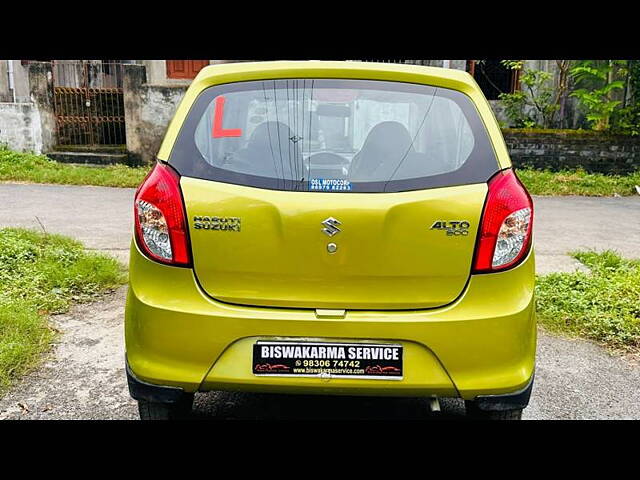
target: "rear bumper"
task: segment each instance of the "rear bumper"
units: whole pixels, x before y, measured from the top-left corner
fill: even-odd
[[[522,389],[513,393],[493,395],[480,395],[475,398],[475,403],[478,409],[485,411],[500,411],[527,408],[533,388],[535,374],[534,376],[533,374],[527,385]]]
[[[125,357],[125,366],[130,396],[136,400],[142,400],[159,403],[170,404],[177,403],[182,397],[185,392],[182,388],[151,384],[143,381],[136,377],[131,370],[127,359]]]
[[[413,311],[349,311],[344,319],[317,319],[314,310],[246,307],[226,304],[211,299],[200,289],[191,270],[158,264],[145,258],[133,243],[131,253],[130,279],[125,322],[127,356],[132,376],[145,384],[180,388],[187,392],[214,390],[262,391],[289,393],[410,396],[433,395],[459,397],[469,401],[477,397],[510,394],[526,389],[532,378],[535,360],[536,332],[534,308],[534,265],[533,252],[519,267],[500,273],[472,276],[463,294],[453,304],[437,309]],[[377,341],[401,343],[405,350],[405,374],[403,380],[322,379],[254,376],[251,372],[251,347],[256,340],[300,338],[329,341]]]

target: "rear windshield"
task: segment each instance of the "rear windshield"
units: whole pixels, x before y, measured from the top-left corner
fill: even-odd
[[[284,190],[338,192],[378,192],[401,191],[486,182],[499,168],[485,128],[471,100],[461,92],[430,86],[395,82],[342,79],[284,79],[241,82],[210,87],[201,93],[190,110],[168,161],[181,175],[255,187]]]

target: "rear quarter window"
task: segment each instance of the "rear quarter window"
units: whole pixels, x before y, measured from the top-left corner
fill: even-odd
[[[194,102],[176,140],[168,161],[181,175],[247,186],[282,190],[348,192],[392,192],[486,182],[498,169],[498,164],[486,130],[470,98],[458,91],[431,86],[396,82],[342,79],[285,79],[243,82],[214,86],[203,91]]]

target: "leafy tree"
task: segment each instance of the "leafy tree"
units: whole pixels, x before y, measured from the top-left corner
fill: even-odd
[[[640,135],[640,60],[628,60],[626,63],[626,76],[622,107],[614,111],[611,118],[611,129],[616,133],[628,135]]]
[[[569,94],[572,84],[572,80],[570,76],[570,70],[573,62],[570,60],[556,60],[556,64],[558,69],[558,77],[556,102],[559,106],[558,119],[558,124],[559,128],[566,128],[567,124],[566,119],[567,121],[566,108]]]
[[[625,74],[626,61],[604,60],[606,61],[584,60],[570,70],[570,74],[579,87],[569,95],[577,98],[586,115],[586,119],[594,130],[602,131],[610,129],[612,116],[623,100],[616,98],[615,92],[624,90],[625,81],[618,78]]]
[[[524,62],[520,60],[504,60],[500,62],[508,69],[521,71],[520,83],[524,89],[511,93],[503,93],[498,96],[505,110],[505,114],[516,128],[526,127],[524,128],[536,127],[549,128],[555,125],[556,115],[560,108],[562,90],[554,88],[551,73],[544,71],[524,68]]]

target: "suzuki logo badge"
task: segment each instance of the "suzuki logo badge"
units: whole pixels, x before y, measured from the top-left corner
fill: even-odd
[[[341,225],[341,222],[336,219],[332,217],[330,217],[321,222],[325,226],[322,230],[324,233],[331,237],[340,232],[338,225]]]

